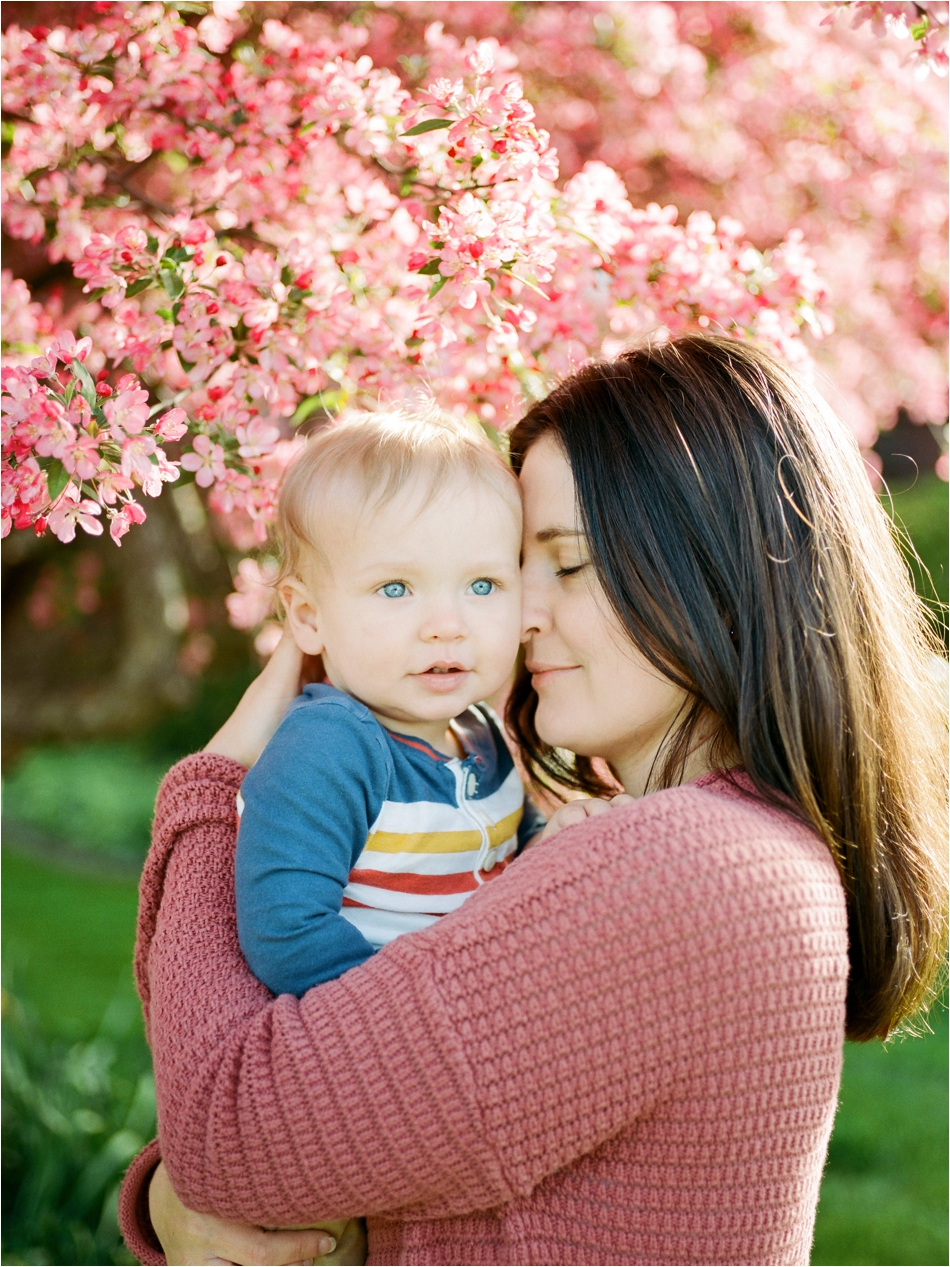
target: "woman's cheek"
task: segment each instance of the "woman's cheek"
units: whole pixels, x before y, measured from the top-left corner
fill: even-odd
[[[580,670],[575,670],[540,690],[535,720],[536,729],[542,741],[552,746],[565,748],[576,753],[583,744],[583,733],[590,721],[589,710],[584,709],[579,689]]]

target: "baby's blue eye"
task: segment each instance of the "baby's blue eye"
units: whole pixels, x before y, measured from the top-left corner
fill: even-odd
[[[472,593],[481,596],[489,595],[495,588],[494,583],[486,579],[479,579],[472,583],[470,588]]]
[[[383,586],[379,592],[389,598],[398,598],[404,596],[407,592],[407,586],[402,582],[390,582]]]

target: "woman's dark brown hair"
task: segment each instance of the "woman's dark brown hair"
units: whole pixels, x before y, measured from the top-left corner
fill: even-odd
[[[651,788],[677,785],[692,747],[712,736],[713,761],[743,766],[763,799],[791,808],[823,837],[837,862],[847,895],[850,949],[847,1033],[854,1040],[885,1036],[929,1001],[940,972],[945,936],[945,723],[933,675],[934,645],[924,613],[852,438],[819,397],[774,358],[747,344],[723,338],[691,336],[641,348],[578,372],[532,408],[510,435],[514,469],[543,434],[555,438],[573,468],[579,517],[599,581],[634,645],[655,667],[688,692],[690,701],[656,763]],[[534,778],[600,795],[606,789],[591,760],[550,748],[535,731],[536,695],[522,670],[509,701],[508,719]]]

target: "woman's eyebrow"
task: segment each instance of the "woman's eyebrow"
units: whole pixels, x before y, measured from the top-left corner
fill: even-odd
[[[559,527],[552,527],[538,532],[535,539],[540,543],[547,543],[561,537],[582,537],[584,534],[579,530],[575,528]]]

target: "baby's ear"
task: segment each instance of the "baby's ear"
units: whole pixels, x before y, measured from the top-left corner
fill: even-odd
[[[289,577],[280,585],[279,594],[286,613],[286,623],[298,647],[305,655],[318,656],[322,654],[324,646],[319,626],[318,612],[313,597],[302,581],[295,577]]]

